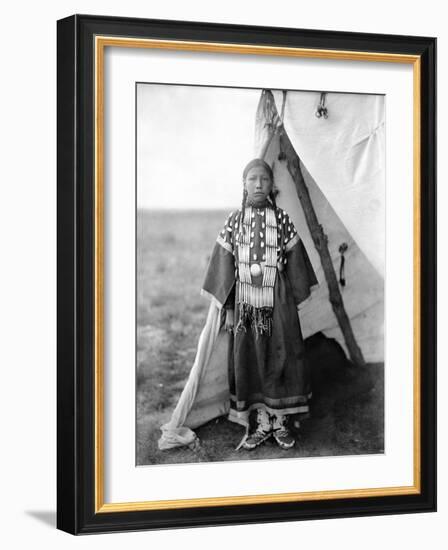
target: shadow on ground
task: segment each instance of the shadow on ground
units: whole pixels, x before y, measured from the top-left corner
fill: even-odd
[[[272,438],[253,451],[235,450],[244,433],[244,429],[222,417],[214,420],[196,430],[201,442],[197,449],[181,448],[164,451],[158,450],[157,441],[160,436],[160,425],[168,421],[172,411],[165,410],[140,417],[138,425],[138,464],[165,464],[256,459],[372,454],[384,453],[384,367],[382,363],[369,364],[364,367],[354,367],[346,358],[342,349],[336,341],[319,334],[306,339],[307,351],[311,367],[313,395],[310,418],[302,421],[300,429],[296,430],[297,444],[293,449],[286,451],[279,449]]]

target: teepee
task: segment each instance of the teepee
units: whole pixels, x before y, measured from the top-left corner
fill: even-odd
[[[262,91],[255,119],[255,156],[264,158],[272,167],[278,193],[276,199],[278,205],[288,211],[307,250],[320,284],[301,306],[299,313],[304,338],[319,332],[338,341],[355,364],[383,361],[384,267],[384,96],[335,93]],[[220,329],[220,309],[212,302],[199,340],[196,357],[185,387],[169,422],[162,427],[159,449],[165,449],[193,443],[197,437],[193,430],[208,421],[228,413],[229,395],[227,376],[227,333]]]
[[[308,251],[320,284],[301,309],[301,322],[305,338],[319,331],[338,341],[355,363],[383,361],[384,275],[384,137],[384,96],[334,93],[325,95],[318,92],[295,92],[263,91],[256,115],[256,150],[273,168],[275,181],[278,191],[277,204],[288,211]]]

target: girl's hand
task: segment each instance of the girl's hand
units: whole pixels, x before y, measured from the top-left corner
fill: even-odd
[[[232,309],[226,309],[225,326],[225,330],[228,332],[233,332],[234,326],[234,310]]]

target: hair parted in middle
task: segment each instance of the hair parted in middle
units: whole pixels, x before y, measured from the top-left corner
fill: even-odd
[[[262,159],[258,158],[254,158],[256,159],[251,160],[246,166],[243,171],[243,181],[245,181],[249,171],[253,168],[257,166],[262,166],[267,172],[270,177],[272,182],[274,181],[274,178],[272,169],[267,162]]]
[[[251,169],[257,166],[261,166],[265,169],[269,176],[271,180],[272,184],[272,188],[268,196],[268,200],[269,199],[273,206],[274,210],[278,209],[277,208],[275,197],[278,191],[274,190],[274,176],[273,171],[270,165],[264,160],[260,158],[255,158],[248,163],[245,167],[243,171],[243,183],[245,183],[248,174]],[[239,226],[239,234],[238,241],[242,243],[242,239],[244,232],[244,220],[247,196],[248,194],[246,189],[244,185],[243,193],[241,211],[241,216]]]

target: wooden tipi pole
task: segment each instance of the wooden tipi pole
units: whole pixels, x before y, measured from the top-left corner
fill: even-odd
[[[327,243],[328,239],[318,219],[307,188],[300,166],[300,159],[283,127],[278,129],[280,141],[280,150],[286,160],[288,170],[295,184],[296,190],[304,212],[307,224],[309,229],[316,249],[319,254],[329,291],[329,300],[340,327],[352,362],[358,366],[366,365],[362,352],[357,343],[353,332],[350,320],[345,309],[337,278]]]

